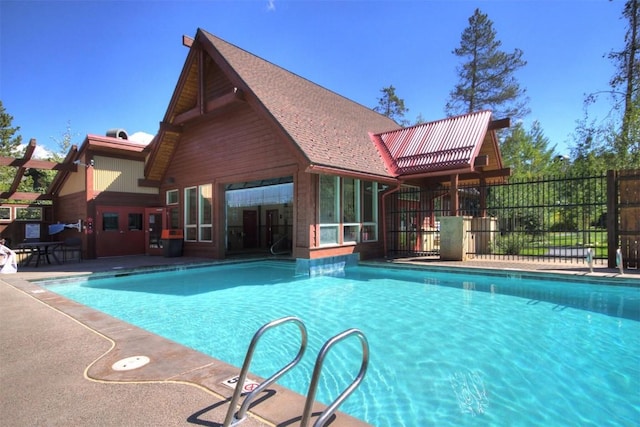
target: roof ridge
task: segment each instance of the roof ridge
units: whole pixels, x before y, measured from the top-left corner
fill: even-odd
[[[301,75],[249,51],[232,43],[201,28],[197,28],[209,38],[226,44],[249,55],[285,72],[318,88],[328,92],[349,102],[372,111],[377,114],[383,117],[387,117],[374,109],[341,94],[335,91],[317,83]],[[222,52],[220,52],[223,56]]]

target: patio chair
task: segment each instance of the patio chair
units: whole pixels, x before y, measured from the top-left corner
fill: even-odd
[[[82,261],[82,239],[79,237],[69,237],[64,240],[60,250],[63,256],[63,263],[70,259],[75,259],[74,255],[77,254],[78,261]]]

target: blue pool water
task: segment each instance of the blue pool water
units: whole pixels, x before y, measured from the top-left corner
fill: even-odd
[[[638,425],[640,415],[640,288],[579,283],[567,281],[539,281],[518,276],[444,273],[424,270],[357,266],[335,276],[296,276],[293,262],[257,262],[48,285],[52,291],[240,367],[251,338],[260,325],[291,314],[302,319],[309,331],[309,346],[302,364],[279,380],[280,384],[306,395],[317,352],[327,339],[351,327],[360,328],[370,341],[371,360],[365,381],[339,409],[376,426],[519,426],[564,425],[623,426]],[[317,398],[329,404],[353,379],[361,364],[361,343],[354,337],[335,346],[327,355]],[[299,347],[299,331],[295,325],[287,324],[266,333],[257,348],[251,372],[266,378],[292,359]]]

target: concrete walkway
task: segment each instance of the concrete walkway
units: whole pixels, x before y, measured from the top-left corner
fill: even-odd
[[[233,390],[223,385],[224,381],[239,374],[239,369],[55,294],[29,281],[92,274],[111,274],[129,269],[153,271],[171,264],[189,265],[212,264],[211,260],[184,257],[172,258],[138,256],[134,257],[89,260],[79,263],[21,268],[17,274],[0,276],[0,419],[3,425],[20,426],[34,425],[63,426],[165,426],[191,425],[222,426]],[[305,402],[302,396],[274,384],[258,397],[260,404],[253,408],[243,426],[299,426]],[[140,368],[127,371],[113,370],[114,363],[141,355],[149,358],[151,362]],[[367,424],[340,413],[331,426],[361,427]],[[312,421],[324,407],[316,404]]]
[[[31,281],[48,278],[95,274],[111,274],[129,269],[153,271],[171,264],[190,265],[215,263],[213,261],[187,257],[173,258],[139,256],[84,261],[79,263],[21,268],[17,274],[0,276],[0,417],[3,425],[18,426],[36,425],[59,426],[167,426],[190,425],[219,426],[224,419],[232,391],[223,385],[222,381],[238,374],[238,369],[47,291]],[[538,271],[611,278],[622,277],[624,282],[640,280],[639,271],[628,271],[621,277],[618,271],[600,267],[591,275],[584,266],[551,264],[479,261],[444,263],[433,260],[413,259],[397,261],[451,268],[492,268],[527,271]],[[243,426],[298,426],[304,403],[304,397],[274,385]],[[144,367],[128,371],[114,371],[111,366],[122,359],[141,355],[149,357],[151,362]],[[366,424],[340,413],[331,426],[362,426]]]

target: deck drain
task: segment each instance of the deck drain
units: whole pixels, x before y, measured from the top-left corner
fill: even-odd
[[[129,357],[116,362],[112,365],[112,369],[118,371],[122,371],[133,370],[141,367],[149,363],[150,359],[145,356],[132,356],[134,357]]]

